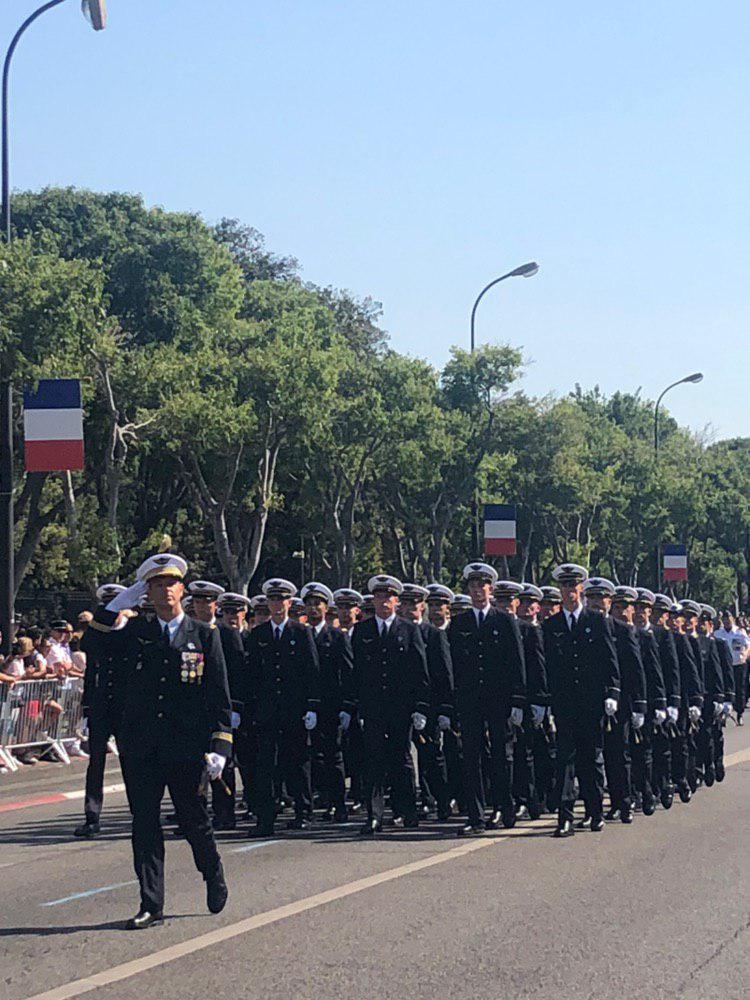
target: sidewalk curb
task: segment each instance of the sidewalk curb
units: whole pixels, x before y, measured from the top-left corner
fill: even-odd
[[[83,799],[85,795],[85,789],[80,789],[75,791],[65,792],[59,792],[42,795],[31,796],[28,798],[7,803],[0,803],[0,813],[8,812],[22,809],[73,800]],[[110,794],[125,791],[125,783],[116,783],[104,787],[104,794]]]

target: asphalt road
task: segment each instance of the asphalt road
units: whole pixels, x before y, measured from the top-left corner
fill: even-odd
[[[138,896],[130,863],[127,808],[123,794],[111,795],[105,806],[106,834],[96,842],[75,842],[69,834],[82,813],[80,801],[0,813],[0,996],[5,1000],[88,996],[121,1000],[146,996],[184,1000],[222,995],[249,998],[418,1000],[447,994],[452,1000],[547,997],[603,1000],[629,998],[749,998],[750,986],[750,729],[729,728],[727,741],[730,766],[724,782],[649,818],[638,815],[633,826],[611,825],[600,835],[581,833],[568,842],[551,840],[552,822],[548,819],[470,841],[455,839],[458,822],[426,825],[413,832],[394,831],[373,842],[358,842],[355,827],[283,834],[273,842],[250,841],[241,833],[219,835],[231,893],[227,909],[217,918],[206,913],[203,887],[184,841],[167,841],[167,924],[141,933],[123,932],[121,923],[137,910]],[[46,787],[81,779],[79,764],[74,772],[50,769],[40,776]],[[0,801],[17,792],[0,778]],[[28,769],[14,783],[34,783]]]

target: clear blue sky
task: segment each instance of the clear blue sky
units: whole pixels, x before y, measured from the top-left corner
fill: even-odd
[[[523,384],[530,393],[565,393],[575,384],[642,391],[652,398],[669,382],[699,368],[707,374],[703,384],[674,389],[668,404],[679,420],[699,430],[710,423],[716,436],[750,435],[746,321],[750,310],[748,196],[750,140],[750,6],[737,0],[712,5],[692,0],[511,4],[482,0],[467,4],[436,0],[278,0],[274,4],[226,0],[109,0],[110,27],[97,36],[80,17],[78,0],[70,0],[34,25],[18,50],[12,81],[13,185],[24,189],[56,184],[134,191],[167,208],[199,210],[210,221],[233,215],[265,232],[270,248],[299,257],[305,278],[380,299],[394,347],[443,364],[452,343],[468,343],[468,317],[473,299],[486,281],[531,258],[542,264],[537,277],[510,281],[489,293],[479,310],[478,339],[518,343],[533,362]],[[2,44],[35,3],[5,0],[0,11]]]

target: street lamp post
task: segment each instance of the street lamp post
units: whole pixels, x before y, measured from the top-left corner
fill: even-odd
[[[0,376],[0,631],[2,635],[0,651],[7,655],[11,652],[14,598],[14,524],[13,491],[12,385],[12,371],[1,371]],[[67,1],[65,0],[48,0],[23,22],[11,40],[3,65],[1,107],[1,154],[0,165],[2,205],[0,209],[0,228],[7,243],[11,243],[11,201],[9,159],[9,123],[8,102],[10,66],[19,41],[26,31],[41,15]],[[104,30],[107,21],[106,0],[82,0],[82,11],[95,30]]]
[[[665,388],[656,401],[654,413],[654,454],[655,468],[658,469],[659,457],[659,410],[661,402],[664,397],[670,390],[679,385],[687,383],[696,384],[702,381],[704,377],[702,373],[693,373],[671,384]],[[659,590],[661,582],[660,553],[660,539],[657,539],[654,555],[655,557],[655,589]]]
[[[482,290],[477,297],[472,308],[470,326],[470,350],[473,355],[475,348],[475,324],[477,309],[483,297],[491,288],[510,277],[532,277],[539,271],[539,265],[535,262],[529,262],[514,269],[488,283]],[[472,548],[476,558],[479,554],[479,500],[476,485],[475,488],[472,513]]]
[[[509,272],[495,279],[485,286],[478,296],[472,309],[471,316],[471,354],[475,349],[475,321],[477,309],[481,300],[490,289],[499,283],[511,277],[519,276],[528,278],[536,274],[539,269],[539,265],[535,262],[531,262],[520,266]]]

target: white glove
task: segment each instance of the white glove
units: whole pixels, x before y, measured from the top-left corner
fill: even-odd
[[[311,731],[315,729],[317,724],[317,713],[312,711],[308,711],[303,718],[304,725],[306,730]]]
[[[519,707],[512,707],[510,717],[513,725],[517,727],[521,727],[523,723],[523,709]]]
[[[339,721],[340,725],[344,732],[348,731],[351,721],[351,714],[347,712],[342,710],[339,714]]]
[[[546,712],[546,707],[537,705],[531,705],[532,718],[534,726],[541,726],[544,720]]]
[[[730,713],[733,706],[731,702],[727,701],[723,703],[723,709],[722,709],[724,716],[728,716]]]
[[[427,717],[417,711],[412,714],[412,724],[415,731],[420,732],[425,729],[427,722]]]
[[[700,720],[702,713],[701,708],[696,706],[690,706],[688,710],[688,714],[691,722],[695,723]]]
[[[654,709],[654,720],[657,725],[661,725],[667,720],[668,710],[660,709]],[[677,711],[678,710],[674,709],[676,720]]]
[[[444,715],[439,715],[437,721],[439,730],[444,731],[449,730],[451,725],[451,721],[449,717]]]
[[[79,729],[80,733],[83,738],[88,738],[89,734],[88,719],[87,717],[83,717]]]
[[[206,769],[208,777],[212,781],[216,780],[220,778],[225,764],[225,757],[216,753],[207,753],[205,756]]]
[[[239,729],[241,722],[241,718],[239,712],[231,711],[231,729]]]
[[[114,612],[118,612],[138,606],[141,600],[147,591],[147,584],[142,581],[137,581],[136,583],[118,594],[106,605],[106,609]]]
[[[644,724],[645,720],[645,714],[633,712],[631,715],[631,721],[633,728],[637,730],[641,728]]]
[[[606,698],[604,704],[605,714],[610,717],[615,715],[617,711],[618,705],[616,699],[610,698]]]
[[[671,722],[676,724],[678,720],[679,712],[678,708],[674,706],[668,706],[666,711],[670,721]]]
[[[713,702],[714,718],[718,719],[721,715],[723,711],[723,703]]]

